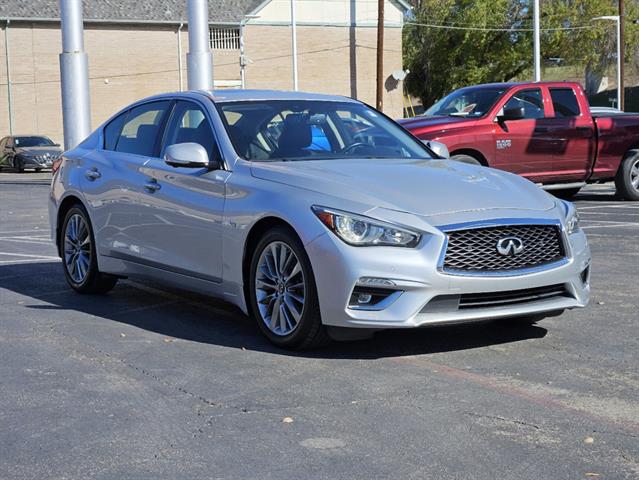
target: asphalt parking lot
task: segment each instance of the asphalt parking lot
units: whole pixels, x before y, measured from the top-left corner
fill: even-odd
[[[158,286],[122,280],[111,294],[101,297],[78,296],[67,287],[49,235],[46,205],[49,174],[0,173],[0,479],[175,478],[272,479],[579,479],[639,479],[639,301],[637,278],[639,263],[639,205],[617,201],[610,185],[588,187],[576,200],[593,252],[593,300],[590,307],[541,322],[538,326],[517,328],[488,323],[405,332],[383,332],[368,341],[332,345],[319,351],[289,353],[272,348],[245,316],[223,302]]]

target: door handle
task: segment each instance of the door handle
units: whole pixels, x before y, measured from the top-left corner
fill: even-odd
[[[88,180],[93,181],[101,177],[101,173],[96,169],[92,169],[85,172],[85,176]]]
[[[161,185],[156,182],[158,181],[153,180],[148,182],[144,185],[144,189],[150,193],[153,193],[161,189]]]
[[[544,127],[536,127],[534,130],[535,133],[546,133],[550,130],[548,128]]]

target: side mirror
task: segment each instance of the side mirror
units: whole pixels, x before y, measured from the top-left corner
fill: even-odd
[[[446,145],[443,143],[436,141],[427,140],[423,140],[423,143],[440,158],[449,159],[450,155],[449,151]]]
[[[55,148],[56,147],[60,147],[61,145],[58,143],[54,143]]]
[[[215,168],[217,165],[212,165],[209,161],[208,155],[204,147],[199,144],[198,143],[187,143],[174,144],[167,147],[165,152],[164,159],[165,163],[174,167],[199,168]]]
[[[525,118],[525,112],[524,107],[517,107],[513,108],[504,109],[502,114],[498,116],[498,121],[505,121],[520,120]]]

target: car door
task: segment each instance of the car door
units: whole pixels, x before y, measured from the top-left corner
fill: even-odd
[[[13,167],[13,146],[12,137],[6,137],[2,140],[2,144],[0,146],[0,165],[4,167]]]
[[[143,214],[148,197],[144,191],[145,176],[139,171],[146,162],[159,155],[159,145],[163,124],[170,109],[171,101],[167,100],[147,103],[136,106],[114,118],[103,130],[103,147],[95,149],[81,159],[82,181],[82,189],[88,205],[97,243],[98,252],[103,255],[138,263],[148,255],[145,251],[148,247],[144,244],[146,224],[156,220]]]
[[[535,181],[541,181],[552,172],[553,139],[549,134],[547,113],[543,92],[540,87],[518,89],[509,95],[495,119],[495,160],[490,166],[518,174]],[[522,119],[501,120],[501,116],[506,110],[523,108],[524,115]]]
[[[230,172],[220,169],[176,167],[170,166],[160,159],[152,159],[144,164],[140,170],[145,178],[144,192],[146,199],[143,210],[145,219],[144,244],[145,262],[173,272],[219,283],[222,277],[222,223],[225,195],[225,182]],[[205,148],[210,159],[218,166],[223,165],[209,115],[204,107],[195,101],[179,100],[175,106],[166,127],[161,152],[169,146],[178,143],[198,143]]]
[[[5,158],[6,154],[5,149],[6,149],[8,137],[5,137],[0,140],[0,167],[7,166],[8,166],[5,162]]]
[[[583,115],[573,87],[550,87],[549,92],[552,108],[552,115],[549,121],[549,134],[554,138],[553,164],[554,180],[559,182],[582,181],[586,180],[590,171],[591,161],[594,155],[595,143],[595,128],[593,118],[589,115]]]

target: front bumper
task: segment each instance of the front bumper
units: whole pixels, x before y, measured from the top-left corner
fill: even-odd
[[[347,245],[328,231],[306,246],[314,270],[323,324],[332,326],[379,329],[420,327],[425,325],[453,323],[536,314],[587,306],[590,295],[589,278],[591,255],[585,234],[581,230],[567,238],[570,248],[565,262],[545,270],[509,276],[470,276],[452,275],[443,272],[437,267],[447,238],[444,233],[426,235],[419,246],[415,249],[392,247],[355,247]],[[432,300],[474,294],[517,291],[550,286],[562,286],[566,294],[510,304],[501,304],[471,308],[460,308],[454,303],[438,302],[437,307]],[[348,306],[352,291],[362,278],[386,279],[393,282],[392,288],[402,292],[379,310],[354,309]]]
[[[33,169],[48,169],[52,168],[53,160],[45,160],[41,161],[34,158],[27,158],[23,157],[20,159],[24,168]]]

